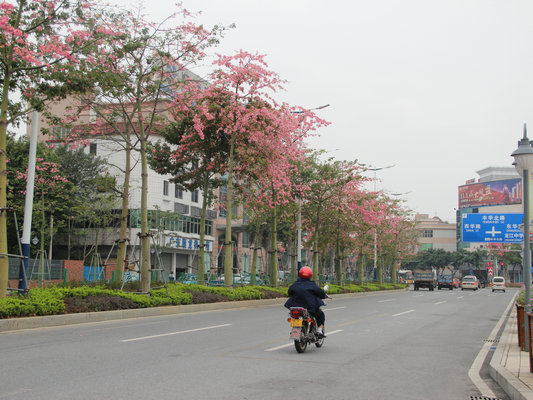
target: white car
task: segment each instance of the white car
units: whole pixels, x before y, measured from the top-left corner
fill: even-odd
[[[506,287],[505,283],[505,279],[502,277],[494,277],[491,284],[492,290],[492,292],[495,292],[496,290],[500,290],[504,292],[505,292]]]
[[[470,289],[474,290],[478,290],[480,286],[479,281],[476,276],[470,275],[466,275],[468,276],[464,276],[461,282],[461,290]]]

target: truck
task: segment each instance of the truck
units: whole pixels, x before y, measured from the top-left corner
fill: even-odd
[[[437,275],[435,270],[431,270],[433,271],[417,272],[414,273],[414,290],[419,290],[419,288],[427,288],[432,292],[438,284]]]

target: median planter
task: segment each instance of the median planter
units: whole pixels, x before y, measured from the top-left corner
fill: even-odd
[[[524,322],[525,324],[524,306],[517,304],[516,305],[517,317],[518,339],[518,344],[521,350],[524,352],[526,348],[525,343],[525,327]]]

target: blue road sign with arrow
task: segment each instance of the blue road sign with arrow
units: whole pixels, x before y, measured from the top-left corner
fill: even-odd
[[[521,229],[523,221],[523,214],[519,213],[509,214],[465,214],[462,214],[462,238],[463,242],[516,243],[522,243],[524,235]]]

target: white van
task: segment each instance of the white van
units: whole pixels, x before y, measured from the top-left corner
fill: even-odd
[[[491,284],[492,288],[492,292],[497,291],[495,290],[500,290],[504,292],[506,287],[505,284],[505,279],[502,277],[494,277]]]

